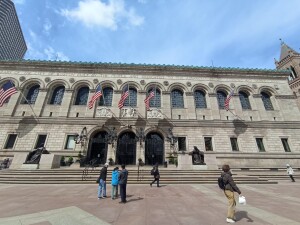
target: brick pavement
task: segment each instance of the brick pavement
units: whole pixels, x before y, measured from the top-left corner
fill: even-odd
[[[128,200],[127,204],[119,204],[119,199],[113,200],[109,198],[97,200],[97,184],[93,185],[0,185],[1,202],[0,207],[0,225],[86,225],[148,225],[152,224],[167,225],[217,225],[226,224],[227,201],[223,194],[216,185],[166,185],[159,188],[142,185],[129,185],[127,190]],[[258,225],[263,224],[293,225],[300,224],[299,208],[300,204],[300,184],[285,181],[275,185],[238,185],[247,199],[247,205],[237,205],[237,224],[243,225],[248,224]],[[108,185],[108,195],[110,196],[110,185]]]

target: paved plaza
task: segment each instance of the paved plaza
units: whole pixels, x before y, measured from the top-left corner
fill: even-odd
[[[0,225],[110,225],[148,225],[152,224],[163,225],[217,225],[226,224],[227,200],[223,194],[216,185],[164,185],[160,188],[143,185],[128,185],[126,204],[119,204],[120,199],[113,200],[109,198],[97,200],[97,184],[93,185],[0,185],[1,202],[0,209]],[[297,182],[291,183],[288,179],[277,184],[267,185],[239,185],[243,195],[247,197],[247,205],[237,205],[237,225],[264,224],[293,225],[300,224],[299,210],[300,206],[300,186]],[[110,196],[110,185],[108,185],[108,196]]]

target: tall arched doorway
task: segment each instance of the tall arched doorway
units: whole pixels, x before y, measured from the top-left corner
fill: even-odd
[[[107,153],[108,145],[106,140],[107,132],[105,131],[101,131],[97,133],[90,139],[90,140],[88,156],[88,160],[96,160],[97,158],[97,163],[99,164],[103,164],[107,162]]]
[[[117,164],[134,165],[136,164],[136,135],[132,132],[127,132],[123,133],[119,136],[117,144],[116,161]]]
[[[148,165],[154,165],[158,163],[159,165],[163,164],[164,158],[164,141],[161,135],[157,133],[152,133],[154,132],[147,134],[145,142],[145,164]]]

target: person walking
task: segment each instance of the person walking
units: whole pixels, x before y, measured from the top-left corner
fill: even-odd
[[[161,187],[159,185],[160,174],[158,169],[158,165],[156,165],[156,167],[155,165],[151,171],[151,175],[153,175],[154,179],[150,184],[151,188],[152,186],[156,181],[157,183],[157,187]]]
[[[118,197],[118,186],[119,180],[118,182],[119,170],[118,172],[119,168],[117,166],[112,172],[112,178],[111,182],[112,188],[111,199],[113,200]]]
[[[292,167],[288,164],[286,164],[287,168],[287,173],[290,177],[293,183],[294,181],[295,183],[295,180],[293,176],[294,172]]]
[[[128,202],[126,200],[126,188],[128,176],[128,172],[125,168],[125,167],[124,163],[121,167],[122,169],[119,174],[118,181],[119,179],[120,192],[121,198],[121,202],[118,203],[124,203]]]
[[[225,184],[224,193],[228,200],[228,209],[226,221],[228,223],[235,223],[235,209],[236,203],[235,199],[234,192],[236,192],[240,195],[241,195],[241,191],[240,190],[235,183],[232,177],[232,174],[230,170],[230,166],[228,165],[223,165],[222,168],[223,172],[222,172],[221,176],[223,179],[223,183]]]
[[[106,195],[106,181],[107,173],[108,163],[105,163],[103,168],[101,169],[99,178],[100,178],[99,182],[98,191],[98,199],[104,198],[108,197]]]

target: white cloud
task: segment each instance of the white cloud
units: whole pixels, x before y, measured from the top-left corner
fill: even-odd
[[[52,27],[52,25],[50,21],[48,20],[50,19],[46,19],[46,20],[43,26],[43,32],[48,35],[49,35],[50,31]]]
[[[65,55],[64,54],[64,53],[57,51],[56,51],[51,47],[46,47],[48,48],[44,49],[44,53],[46,56],[48,60],[54,60],[65,61],[69,61],[69,58]]]
[[[121,22],[127,21],[130,25],[135,26],[139,26],[144,22],[144,18],[136,14],[134,8],[127,10],[125,7],[124,0],[110,0],[106,3],[99,0],[83,0],[79,2],[79,3],[77,8],[69,10],[67,9],[62,9],[61,14],[66,17],[70,20],[75,20],[81,22],[85,25],[89,27],[96,27],[94,26],[108,28],[113,30],[117,29]]]
[[[16,4],[24,4],[25,2],[25,0],[14,0],[12,1]]]
[[[138,0],[138,2],[142,4],[146,4],[147,2],[147,0]]]

